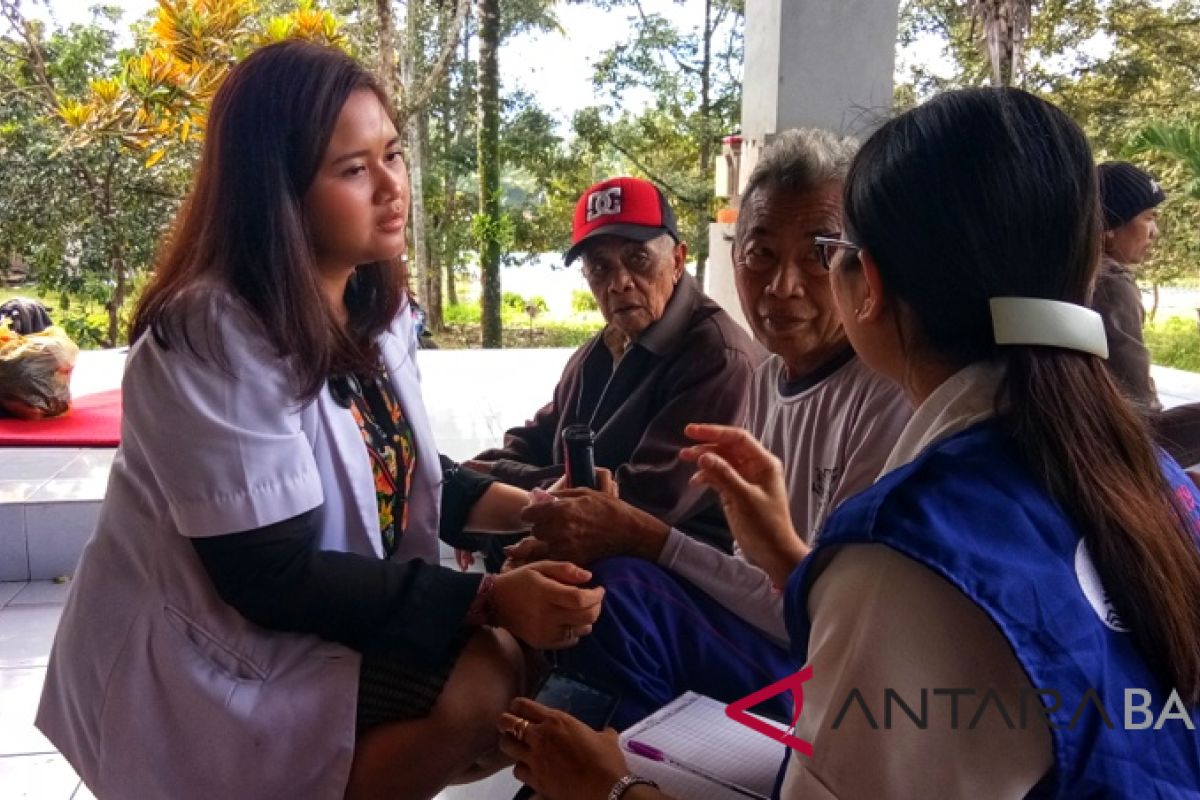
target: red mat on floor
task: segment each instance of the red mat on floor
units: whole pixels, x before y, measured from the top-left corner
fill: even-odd
[[[48,447],[76,446],[91,447],[117,447],[120,437],[121,407],[121,390],[115,390],[83,396],[74,399],[70,410],[64,415],[47,419],[34,421],[0,417],[0,446],[25,446]]]

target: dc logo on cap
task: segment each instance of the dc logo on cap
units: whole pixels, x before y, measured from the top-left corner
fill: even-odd
[[[586,217],[586,222],[590,223],[600,216],[617,215],[621,213],[621,200],[622,194],[620,185],[594,192],[588,197]]]

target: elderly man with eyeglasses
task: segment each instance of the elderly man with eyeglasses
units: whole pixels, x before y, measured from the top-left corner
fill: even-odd
[[[683,427],[694,420],[736,425],[744,422],[750,378],[764,353],[727,313],[705,295],[684,268],[688,246],[681,240],[673,211],[661,191],[649,181],[622,176],[594,184],[579,198],[573,220],[572,247],[564,254],[567,265],[578,259],[607,326],[572,355],[550,400],[526,425],[506,431],[503,447],[483,452],[465,465],[522,488],[549,487],[564,474],[563,430],[580,423],[593,431],[595,464],[611,472],[622,513],[636,511],[728,553],[732,543],[716,495],[688,484],[695,468],[678,457],[688,443]],[[621,553],[637,547],[638,526],[620,524],[620,517],[610,520],[614,534],[607,553]],[[494,552],[488,567],[498,567]]]
[[[732,462],[769,456],[748,443],[756,437],[781,463],[791,506],[773,517],[766,503],[755,509],[726,508],[731,522],[792,530],[797,551],[805,551],[837,504],[873,483],[913,411],[902,391],[865,366],[850,347],[832,297],[828,269],[833,259],[855,258],[857,249],[842,230],[842,187],[856,143],[820,130],[800,130],[781,133],[764,152],[746,185],[732,245],[735,276],[741,307],[757,340],[771,352],[750,381],[746,431],[725,427],[688,428],[701,443],[684,454],[693,460],[712,447]],[[584,644],[560,655],[562,665],[622,694],[614,725],[627,726],[689,689],[730,703],[791,673],[781,595],[761,565],[703,546],[660,520],[622,510],[620,501],[591,491],[526,509],[523,516],[534,523],[533,536],[513,550],[518,556],[569,559],[591,568],[595,582],[606,587],[605,612]],[[636,530],[636,547],[592,564],[627,537],[616,528]],[[784,712],[783,700],[777,699],[775,712]]]

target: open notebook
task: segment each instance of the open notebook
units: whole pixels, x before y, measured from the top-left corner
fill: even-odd
[[[744,800],[748,798],[770,798],[777,773],[785,754],[785,748],[778,743],[727,717],[724,703],[689,691],[657,712],[628,729],[619,738],[631,771],[656,781],[668,795],[689,800]]]

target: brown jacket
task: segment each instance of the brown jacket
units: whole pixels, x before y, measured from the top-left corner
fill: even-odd
[[[1091,306],[1103,317],[1109,350],[1108,366],[1121,389],[1144,414],[1158,442],[1176,461],[1185,467],[1200,464],[1200,403],[1186,404],[1163,410],[1150,372],[1151,358],[1143,340],[1144,308],[1132,271],[1111,259],[1105,258],[1097,277]]]
[[[1143,340],[1143,331],[1145,312],[1133,274],[1128,268],[1106,257],[1097,276],[1091,305],[1103,319],[1109,350],[1108,366],[1117,383],[1129,398],[1142,409],[1150,411],[1162,410],[1150,372],[1151,358]]]
[[[491,474],[499,480],[526,488],[545,486],[563,474],[561,431],[570,424],[589,423],[595,434],[595,464],[612,470],[620,488],[621,498],[689,534],[728,551],[732,543],[715,493],[687,486],[695,467],[679,458],[679,450],[692,443],[682,432],[690,421],[743,425],[752,374],[765,353],[716,303],[702,293],[691,276],[683,276],[660,319],[631,344],[614,371],[612,355],[599,333],[573,353],[550,400],[526,425],[506,431],[503,447],[479,453],[475,460],[495,462]]]

